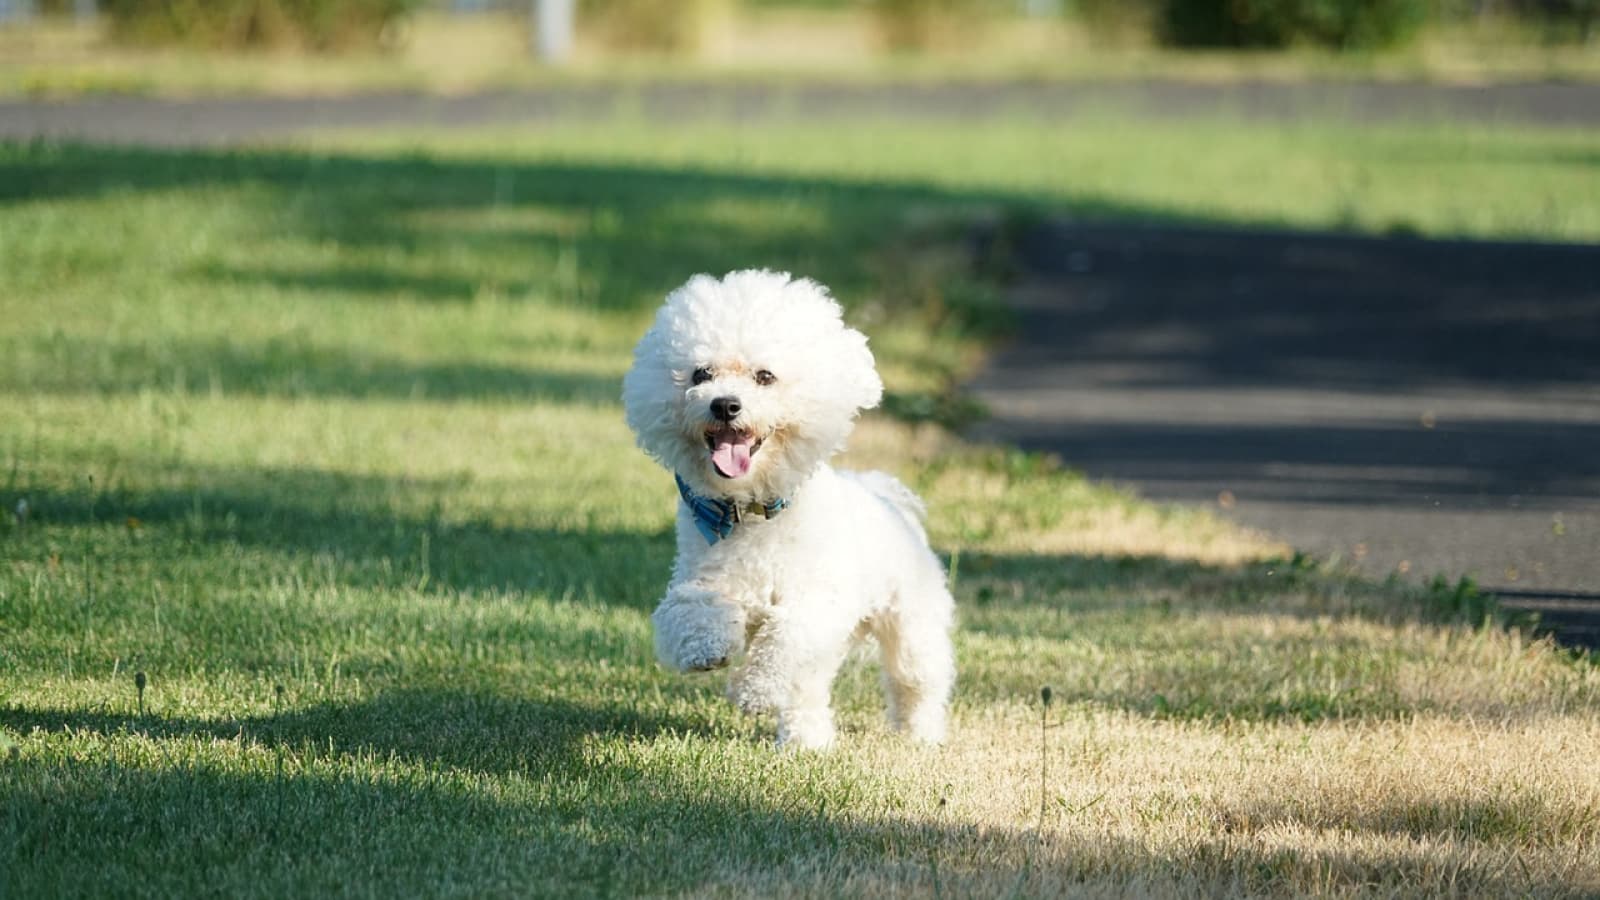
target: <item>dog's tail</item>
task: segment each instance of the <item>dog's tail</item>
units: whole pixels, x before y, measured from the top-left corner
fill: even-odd
[[[926,517],[926,507],[922,500],[912,491],[891,475],[880,471],[866,471],[853,473],[863,486],[897,512],[911,529],[927,541],[924,524]]]

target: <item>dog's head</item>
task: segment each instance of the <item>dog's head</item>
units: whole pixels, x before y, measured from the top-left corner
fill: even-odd
[[[840,308],[822,285],[782,273],[749,269],[718,279],[699,274],[668,296],[653,325],[636,347],[633,366],[623,380],[623,399],[627,421],[642,449],[681,477],[698,494],[747,502],[785,497],[827,458],[842,447],[859,411],[877,405],[883,392],[865,336],[843,324]]]

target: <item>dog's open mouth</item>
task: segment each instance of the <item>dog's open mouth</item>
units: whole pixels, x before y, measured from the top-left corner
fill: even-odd
[[[713,467],[724,478],[736,478],[747,474],[752,465],[752,458],[764,443],[764,438],[757,438],[753,433],[727,426],[720,426],[707,431],[705,437]]]

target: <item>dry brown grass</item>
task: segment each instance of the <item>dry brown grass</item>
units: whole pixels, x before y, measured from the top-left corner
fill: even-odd
[[[849,762],[862,769],[903,772],[914,786],[904,815],[850,824],[901,851],[882,864],[864,866],[847,854],[804,857],[761,875],[730,873],[720,887],[728,894],[947,896],[1444,895],[1587,896],[1600,889],[1600,761],[1593,752],[1600,730],[1593,712],[1500,720],[1418,715],[1395,723],[1204,723],[1151,720],[1134,714],[1074,709],[1050,716],[1041,820],[1041,736],[1037,711],[1020,707],[965,714],[951,746],[907,759],[907,748],[891,743],[850,744]]]
[[[1600,670],[1518,630],[1433,621],[1416,594],[1319,571],[1284,581],[1269,562],[1286,548],[1204,515],[1085,498],[1099,489],[1047,471],[1018,476],[1016,455],[952,444],[935,432],[872,422],[859,432],[851,461],[864,465],[915,459],[944,538],[957,546],[975,518],[999,518],[1002,525],[969,542],[961,561],[963,683],[952,745],[907,759],[907,747],[875,736],[876,709],[859,703],[847,714],[844,755],[860,772],[894,772],[906,782],[904,810],[851,822],[845,844],[889,847],[870,861],[850,852],[804,856],[770,872],[729,871],[717,888],[726,895],[1039,896],[1594,896],[1600,885]],[[1055,502],[1080,509],[1052,523],[1029,522],[1009,501],[1024,480],[1028,497],[1057,494]],[[1056,686],[1043,736],[1037,690],[1044,683]]]
[[[854,826],[906,851],[893,865],[862,865],[848,857],[809,857],[757,878],[729,873],[726,892],[909,896],[1480,895],[1585,896],[1600,888],[1600,706],[1600,672],[1514,630],[1441,625],[1372,595],[1373,585],[1331,576],[1276,586],[1262,564],[1287,548],[1202,514],[1086,498],[1102,488],[1032,476],[1027,496],[1065,492],[1054,501],[1070,510],[1054,522],[1028,521],[1006,454],[954,444],[935,432],[874,422],[861,429],[851,458],[861,465],[914,459],[941,530],[952,542],[978,517],[1002,520],[964,556],[963,705],[954,743],[907,766],[904,747],[870,739],[873,712],[857,710],[851,762],[865,770],[913,772],[906,816]],[[1104,584],[1070,573],[1058,594],[1044,589],[1052,559],[1127,558],[1194,563],[1171,580],[1141,576]],[[1039,713],[1021,701],[1048,682],[1059,699],[1042,746]],[[987,555],[1044,561],[1012,572],[984,569]],[[1326,691],[1316,713],[1304,704],[1307,691]],[[1043,624],[1040,610],[1060,608],[1059,625]],[[1174,611],[1153,621],[1142,615],[1160,606]],[[1094,643],[1072,640],[1080,628]]]

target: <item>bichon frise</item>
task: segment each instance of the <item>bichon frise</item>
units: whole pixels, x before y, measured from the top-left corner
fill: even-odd
[[[830,703],[830,686],[853,641],[871,635],[880,646],[890,723],[922,742],[941,741],[955,672],[951,638],[953,603],[942,566],[927,543],[920,499],[886,473],[837,471],[825,463],[844,444],[859,411],[878,405],[883,389],[864,335],[843,324],[840,308],[822,285],[786,274],[754,270],[731,273],[721,280],[700,274],[670,294],[641,342],[622,388],[627,421],[641,448],[675,474],[680,497],[676,524],[677,558],[666,594],[652,618],[657,656],[677,671],[710,671],[744,656],[730,679],[729,696],[744,712],[776,711],[779,744],[823,748],[836,737]]]

